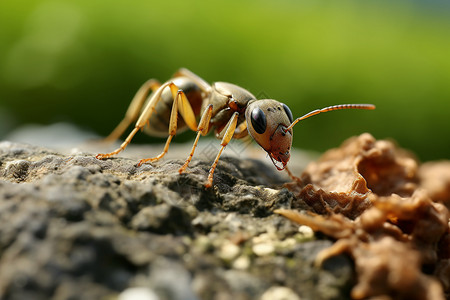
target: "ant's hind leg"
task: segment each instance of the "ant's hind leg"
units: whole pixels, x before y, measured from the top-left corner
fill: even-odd
[[[129,127],[132,122],[136,121],[148,95],[150,91],[155,92],[161,85],[158,81],[154,79],[150,79],[142,85],[136,93],[131,102],[122,121],[116,127],[103,141],[111,143],[117,140],[125,131]]]
[[[174,99],[171,112],[169,124],[169,135],[165,145],[164,150],[160,154],[156,156],[151,158],[143,159],[138,162],[138,166],[142,165],[143,163],[156,161],[162,158],[168,151],[170,143],[173,137],[176,134],[178,117],[178,112],[179,112],[187,125],[194,131],[197,127],[195,115],[189,102],[184,92],[178,88],[175,84],[171,84],[170,87]]]
[[[172,91],[172,86],[176,87],[173,89],[179,89],[171,82],[167,82],[162,85],[152,94],[150,98],[142,112],[133,130],[124,141],[119,148],[110,153],[96,155],[96,159],[105,159],[117,154],[124,150],[131,141],[135,134],[145,126],[153,113],[158,102],[160,101],[162,92],[166,87],[171,86]]]
[[[174,77],[183,76],[187,77],[198,85],[203,92],[208,92],[211,88],[210,84],[200,77],[194,73],[189,70],[185,68],[180,68],[174,75]]]

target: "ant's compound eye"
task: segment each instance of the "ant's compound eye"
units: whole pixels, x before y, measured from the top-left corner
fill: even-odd
[[[290,123],[294,122],[293,121],[293,116],[291,111],[287,105],[283,104],[283,107],[285,112],[289,119]]]
[[[251,117],[251,123],[253,127],[253,128],[258,134],[262,134],[265,132],[267,125],[266,117],[264,113],[261,109],[257,107],[252,110]]]

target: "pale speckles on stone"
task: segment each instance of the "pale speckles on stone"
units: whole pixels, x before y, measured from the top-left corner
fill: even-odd
[[[146,287],[132,287],[134,288],[129,288],[120,293],[118,297],[118,300],[158,300],[162,299],[151,289]]]
[[[314,236],[314,232],[311,228],[311,227],[304,225],[300,225],[298,229],[299,233],[300,233],[302,238],[307,239],[313,238]]]
[[[278,286],[274,286],[270,288],[261,296],[260,300],[301,300],[301,299],[295,292],[290,289],[286,287]]]
[[[221,259],[228,261],[230,261],[234,259],[239,255],[240,251],[240,247],[239,247],[235,244],[229,241],[225,241],[220,248],[218,254]]]
[[[250,267],[251,263],[249,256],[243,255],[235,259],[232,265],[234,269],[242,270],[246,270]]]
[[[275,247],[272,243],[268,242],[262,242],[254,245],[253,245],[252,249],[255,254],[259,256],[266,256],[271,254],[275,251]]]

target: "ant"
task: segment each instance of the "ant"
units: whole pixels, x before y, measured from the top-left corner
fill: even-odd
[[[234,84],[223,82],[216,82],[211,85],[198,76],[187,69],[180,68],[170,80],[162,84],[155,79],[151,79],[144,83],[138,91],[131,102],[123,120],[119,124],[105,140],[110,141],[115,141],[121,136],[131,123],[137,120],[135,127],[118,149],[110,153],[97,155],[96,159],[105,159],[117,154],[124,150],[138,131],[142,129],[146,133],[153,136],[168,136],[164,149],[160,154],[154,157],[140,160],[138,166],[161,159],[167,152],[171,141],[177,132],[188,128],[197,133],[192,149],[184,164],[179,170],[180,175],[187,167],[193,156],[200,136],[207,135],[214,127],[215,135],[221,142],[221,147],[210,169],[205,187],[211,187],[213,182],[213,175],[222,152],[232,138],[239,139],[249,134],[268,154],[273,163],[278,170],[286,169],[291,177],[293,176],[285,166],[289,160],[293,134],[292,127],[300,121],[320,113],[343,109],[376,109],[373,104],[345,104],[330,106],[310,112],[294,120],[292,113],[288,106],[278,101],[270,99],[259,100],[251,93],[245,89]],[[201,116],[197,125],[197,118]]]

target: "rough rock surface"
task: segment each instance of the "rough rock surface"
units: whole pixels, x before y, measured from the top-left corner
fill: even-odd
[[[137,159],[119,157],[101,161],[94,158],[94,153],[76,152],[72,155],[28,145],[6,142],[0,142],[0,299],[145,299],[149,300],[182,299],[405,299],[450,299],[450,161],[420,163],[411,154],[389,141],[377,140],[367,133],[348,140],[338,148],[327,151],[320,159],[309,164],[302,173],[290,168],[298,177],[291,183],[272,167],[253,159],[222,158],[215,173],[214,188],[204,188],[211,160],[205,155],[191,162],[188,172],[180,175],[177,171],[184,161],[172,159],[136,167]],[[127,153],[133,152],[140,158],[145,157],[139,147],[129,147]]]
[[[348,299],[351,287],[355,284],[353,264],[346,255],[330,258],[319,269],[313,263],[317,253],[333,244],[324,236],[315,237],[308,227],[299,227],[281,216],[272,213],[274,209],[289,208],[295,196],[282,186],[283,180],[274,168],[269,168],[257,160],[221,159],[215,175],[214,188],[205,189],[203,185],[209,169],[209,161],[193,160],[186,174],[179,175],[177,171],[182,164],[182,160],[172,160],[136,168],[136,159],[116,158],[101,161],[94,158],[94,153],[67,155],[48,149],[4,141],[0,146],[0,299],[132,299],[137,296],[147,299]]]

